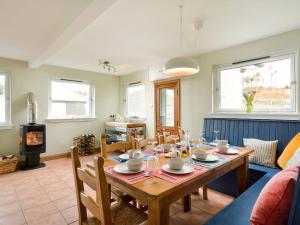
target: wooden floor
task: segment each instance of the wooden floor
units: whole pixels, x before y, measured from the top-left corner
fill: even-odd
[[[78,219],[76,201],[75,197],[73,177],[70,158],[65,158],[45,162],[47,167],[29,171],[20,171],[10,174],[0,175],[0,225],[57,225],[78,224]],[[205,223],[215,214],[227,205],[233,200],[231,197],[210,190],[208,191],[209,201],[202,200],[201,195],[192,195],[192,211],[187,213],[183,212],[180,202],[176,202],[171,206],[170,215],[171,225],[200,225]],[[91,160],[91,156],[82,158],[83,163]]]

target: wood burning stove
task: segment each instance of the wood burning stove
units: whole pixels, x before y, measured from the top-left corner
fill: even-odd
[[[21,125],[20,128],[19,145],[20,143],[20,154],[24,156],[25,158],[25,163],[24,168],[31,168],[44,166],[44,164],[40,163],[40,154],[45,152],[46,150],[46,128],[44,124],[27,124],[25,125]]]

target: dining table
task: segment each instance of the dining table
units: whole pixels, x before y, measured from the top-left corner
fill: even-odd
[[[245,147],[234,147],[239,152],[233,155],[229,155],[220,153],[215,149],[210,149],[210,154],[217,155],[221,160],[217,163],[206,163],[200,162],[198,163],[190,157],[184,160],[190,160],[189,163],[194,169],[192,173],[181,175],[169,173],[160,170],[151,174],[151,176],[145,176],[144,172],[137,174],[120,174],[114,171],[114,166],[119,164],[118,160],[115,160],[115,155],[109,156],[105,159],[104,168],[106,175],[108,184],[117,189],[131,196],[142,204],[148,207],[148,225],[169,225],[169,206],[176,201],[182,199],[184,211],[189,211],[191,208],[191,194],[201,187],[210,183],[222,176],[233,170],[236,170],[237,176],[237,190],[239,195],[246,190],[248,178],[248,156],[254,151]],[[151,149],[147,149],[143,152],[148,155],[155,154],[158,159],[159,165],[162,167],[168,163],[168,159],[165,154],[158,154]],[[89,167],[93,167],[91,164]]]

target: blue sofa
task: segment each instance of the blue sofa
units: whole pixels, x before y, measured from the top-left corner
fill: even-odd
[[[263,140],[278,140],[277,157],[278,158],[287,144],[300,130],[300,121],[286,120],[269,120],[247,119],[210,118],[205,118],[204,123],[205,137],[209,140],[214,140],[213,130],[220,130],[220,139],[227,139],[231,145],[239,146],[243,146],[243,138],[255,138]],[[278,168],[271,168],[254,164],[249,164],[249,172],[248,189],[241,195],[237,197],[237,185],[236,172],[232,171],[209,185],[209,187],[216,190],[232,196],[236,197],[234,202],[220,212],[207,223],[207,225],[239,225],[250,224],[249,219],[254,205],[258,196],[265,185],[280,169]],[[289,225],[293,225],[300,224],[300,205],[299,201],[300,195],[300,179],[298,179],[293,205],[290,216]]]

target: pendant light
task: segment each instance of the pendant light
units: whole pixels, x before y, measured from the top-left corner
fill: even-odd
[[[192,75],[198,73],[200,69],[199,66],[198,62],[194,59],[189,57],[176,57],[167,61],[164,68],[163,67],[163,72],[168,75],[173,77],[178,76],[187,76]],[[180,48],[182,48],[182,17],[183,17],[182,13],[183,9],[183,5],[179,5],[180,15],[180,25],[179,29],[180,41]]]

